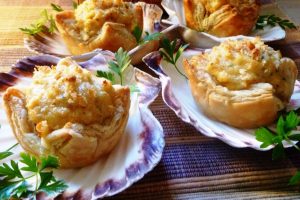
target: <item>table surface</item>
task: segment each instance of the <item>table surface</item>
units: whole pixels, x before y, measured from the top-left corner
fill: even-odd
[[[292,149],[287,149],[288,159],[281,161],[271,161],[271,152],[261,152],[246,148],[240,149],[231,147],[221,141],[203,136],[193,127],[182,122],[163,102],[160,96],[150,107],[164,128],[166,144],[162,159],[156,167],[141,180],[123,192],[108,199],[231,199],[300,199],[299,187],[293,187],[286,185],[289,179],[300,167],[300,154]],[[28,25],[38,18],[40,11],[45,7],[49,7],[51,2],[67,7],[71,5],[71,0],[0,0],[0,72],[7,72],[12,64],[22,57],[34,54],[23,47],[23,34],[17,29]],[[270,44],[276,49],[281,50],[283,55],[292,57],[300,68],[300,32],[296,30],[288,30],[287,39]],[[274,12],[279,15],[286,14],[299,25],[300,21],[300,0],[279,0],[278,4],[281,9],[275,8]],[[271,0],[264,0],[263,3],[275,3]]]

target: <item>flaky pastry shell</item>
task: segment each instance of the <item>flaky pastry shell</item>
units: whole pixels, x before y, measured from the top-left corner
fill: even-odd
[[[288,83],[288,88],[286,92],[287,95],[283,98],[275,95],[275,89],[270,83],[258,83],[252,84],[250,88],[241,90],[231,90],[217,83],[215,80],[205,69],[207,62],[203,56],[199,55],[189,60],[185,59],[183,65],[184,65],[184,69],[188,77],[191,90],[195,100],[205,114],[210,117],[235,127],[242,128],[256,128],[262,126],[271,124],[277,117],[277,113],[287,105],[293,92],[294,84],[297,77],[297,68],[295,62],[288,58],[282,58],[280,61],[279,70],[286,79]]]
[[[184,0],[183,2],[187,26],[198,31],[202,31],[221,37],[233,36],[238,35],[248,35],[251,31],[254,26],[259,15],[259,10],[260,6],[256,0],[245,0],[241,1],[225,0],[216,0],[212,1],[206,0]]]
[[[143,10],[141,5],[137,4],[133,4],[130,2],[123,2],[120,0],[114,0],[120,2],[120,4],[129,4],[128,9],[134,9],[133,12],[134,12],[133,19],[127,21],[126,24],[120,23],[115,20],[111,20],[119,18],[114,15],[126,15],[126,13],[121,13],[117,7],[112,7],[109,11],[104,10],[103,19],[104,22],[100,29],[96,30],[97,32],[89,37],[88,39],[83,39],[82,32],[84,27],[80,27],[76,24],[77,22],[75,16],[75,11],[71,10],[68,10],[57,13],[55,19],[58,30],[71,54],[77,55],[89,52],[98,48],[113,51],[117,51],[121,47],[127,51],[133,49],[137,44],[136,39],[132,33],[135,26],[141,27],[139,28],[143,30]],[[103,0],[99,0],[100,1],[106,2]]]
[[[38,157],[49,155],[52,155],[58,157],[62,168],[73,168],[82,167],[93,163],[113,150],[121,138],[125,130],[129,116],[130,100],[130,91],[128,87],[117,85],[113,85],[114,91],[114,106],[116,107],[114,115],[109,121],[105,120],[104,124],[99,124],[95,123],[86,125],[81,123],[72,122],[68,122],[61,128],[52,131],[45,135],[41,135],[37,130],[36,125],[29,118],[29,113],[26,106],[27,100],[24,92],[26,88],[11,87],[7,89],[3,96],[4,107],[10,124],[17,140],[25,150]],[[108,80],[98,78],[99,80],[106,81]]]

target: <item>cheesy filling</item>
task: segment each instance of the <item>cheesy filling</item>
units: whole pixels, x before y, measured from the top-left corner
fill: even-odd
[[[264,44],[259,38],[253,40],[227,41],[218,46],[214,47],[211,52],[204,55],[208,63],[205,70],[212,76],[217,83],[231,90],[237,90],[248,89],[253,84],[263,82],[272,84],[275,88],[280,87],[280,83],[284,80],[278,69],[280,63],[281,55],[279,51],[276,51]]]
[[[127,2],[123,2],[122,0],[87,0],[80,4],[75,11],[75,28],[83,40],[86,41],[92,37],[98,34],[105,22],[113,22],[117,23],[124,24],[127,29],[132,32],[134,28],[138,23],[138,22],[135,16],[135,11],[132,3]]]
[[[52,69],[45,66],[38,67],[33,76],[33,81],[31,85],[26,91],[26,106],[28,113],[29,120],[35,124],[36,131],[42,136],[48,134],[54,130],[62,128],[68,123],[78,123],[86,125],[104,123],[113,117],[116,109],[114,105],[114,89],[109,81],[96,77],[90,72],[82,68],[76,63],[69,58],[67,58],[60,61],[57,66],[53,66]]]

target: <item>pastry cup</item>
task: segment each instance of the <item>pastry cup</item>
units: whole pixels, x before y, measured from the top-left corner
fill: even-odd
[[[252,85],[249,89],[239,90],[231,90],[215,82],[211,75],[205,71],[205,65],[200,55],[189,60],[185,59],[183,65],[189,79],[191,90],[195,100],[199,105],[204,113],[209,116],[220,121],[239,128],[255,128],[271,124],[277,117],[277,113],[285,107],[289,101],[289,99],[281,99],[274,94],[274,89],[270,83],[257,83]],[[297,77],[297,68],[294,62],[288,58],[283,58],[280,62],[279,70],[284,71],[284,75],[288,81],[289,86],[289,97],[291,96],[294,88],[294,84]]]
[[[127,124],[129,114],[130,102],[130,91],[128,87],[118,85],[114,85],[115,92],[114,99],[114,103],[116,110],[113,117],[109,121],[104,124],[99,123],[87,124],[88,125],[74,122],[68,122],[61,128],[52,131],[46,135],[42,135],[36,130],[36,126],[29,118],[28,110],[26,106],[26,95],[23,93],[25,88],[11,87],[7,89],[3,96],[4,107],[10,124],[18,141],[25,150],[38,157],[48,155],[52,155],[58,157],[62,168],[73,168],[82,167],[93,163],[103,156],[108,154],[116,146],[123,134]],[[107,84],[107,80],[98,78],[103,85]],[[73,61],[68,60],[69,64],[71,65]]]
[[[211,33],[201,32],[201,30],[195,30],[188,28],[187,24],[187,20],[185,15],[185,11],[183,3],[183,0],[162,0],[162,5],[164,9],[165,9],[169,16],[168,20],[163,20],[163,22],[174,25],[179,26],[175,29],[178,29],[181,37],[185,42],[190,44],[190,46],[200,48],[211,48],[216,45],[217,45],[221,42],[225,41],[229,39],[236,40],[255,37],[259,36],[264,42],[269,42],[284,39],[287,33],[278,25],[273,27],[267,26],[262,30],[258,30],[252,29],[249,34],[245,35],[246,34],[241,34],[236,36],[224,37],[212,35]],[[273,3],[269,5],[262,5],[259,14],[262,15],[267,14],[274,11],[274,9],[278,9]],[[225,21],[220,28],[217,28],[222,31],[230,31],[226,28],[222,28],[227,22],[231,26],[233,26],[244,23],[244,21],[240,21],[236,24],[229,23],[229,21]],[[234,15],[231,16],[235,19]]]
[[[248,35],[251,31],[255,24],[258,17],[260,5],[256,1],[252,1],[245,4],[244,2],[234,3],[226,3],[221,1],[217,1],[211,2],[203,0],[201,2],[194,0],[183,0],[183,4],[186,22],[188,27],[198,31],[204,31],[213,35],[220,37],[225,37],[239,35]],[[205,7],[200,6],[199,4],[206,5]],[[219,4],[223,6],[215,6]]]
[[[94,39],[86,42],[83,42],[72,36],[66,27],[64,21],[69,19],[73,14],[71,11],[65,11],[56,15],[56,23],[59,31],[69,51],[74,55],[78,55],[89,52],[98,48],[114,51],[117,51],[121,47],[127,51],[135,47],[137,44],[135,37],[126,29],[125,25],[117,23],[109,22],[104,23],[103,28],[102,26],[101,34],[97,35]]]
[[[51,34],[45,31],[38,34],[24,38],[24,45],[29,51],[40,54],[47,54],[62,57],[71,56],[73,55],[69,50],[64,42],[72,44],[70,45],[76,47],[79,45],[74,39],[67,37],[69,35],[68,31],[61,31],[65,36],[66,41],[64,41],[61,34],[56,31]],[[103,35],[102,37],[98,36],[98,41],[95,40],[95,42],[88,45],[81,45],[79,49],[75,48],[73,49],[76,53],[90,51],[100,49],[96,47],[97,42],[102,42],[101,45],[109,45],[116,49],[115,37],[120,43],[125,45],[124,49],[128,49],[132,43],[132,37],[126,38],[122,35],[121,41],[120,38],[121,36],[116,34],[112,37],[110,33],[116,29],[122,29],[125,34],[129,34],[128,31],[124,31],[123,25],[110,22],[108,22],[105,26],[107,34]],[[148,33],[159,32],[163,30],[160,24],[161,17],[163,13],[162,9],[156,5],[139,2],[135,4],[142,8],[143,32],[150,32]],[[142,57],[149,53],[158,49],[159,43],[158,41],[151,41],[145,44],[137,46],[135,40],[135,46],[130,52],[132,64],[136,64],[141,62]],[[66,13],[59,17],[61,20],[65,18],[69,15],[75,15],[69,11],[65,11]],[[58,23],[56,27],[61,27]],[[110,41],[106,41],[106,39],[110,39]],[[93,50],[89,49],[93,47]],[[84,50],[80,50],[81,47]]]
[[[67,11],[58,12],[55,17],[58,30],[66,45],[69,50],[73,55],[77,55],[89,52],[95,49],[99,48],[112,51],[117,51],[121,47],[127,51],[138,45],[135,38],[128,28],[124,24],[118,23],[112,21],[108,21],[104,22],[103,26],[97,31],[98,33],[91,37],[87,40],[83,41],[80,34],[76,33],[76,29],[72,28],[76,22],[74,10],[65,10]],[[143,9],[141,4],[133,4],[134,14],[138,26],[142,29],[143,25]]]

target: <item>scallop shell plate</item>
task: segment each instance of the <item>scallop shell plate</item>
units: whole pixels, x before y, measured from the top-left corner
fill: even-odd
[[[95,199],[116,194],[124,190],[143,177],[148,172],[154,168],[161,158],[164,146],[164,134],[161,125],[148,108],[149,104],[153,102],[157,96],[161,88],[160,81],[145,73],[133,67],[129,67],[125,74],[125,84],[136,84],[141,92],[131,94],[130,117],[124,134],[114,150],[110,154],[91,165],[83,168],[75,169],[59,169],[54,171],[55,176],[59,179],[65,180],[69,187],[64,193],[59,196],[59,199]],[[19,60],[9,73],[0,73],[0,97],[2,101],[2,95],[6,88],[15,85],[20,84],[25,85],[30,83],[33,70],[36,65],[56,65],[60,58],[49,55],[42,55],[38,56],[32,56]],[[91,71],[102,70],[107,70],[107,61],[113,58],[114,54],[108,51],[101,51],[97,51],[79,56],[72,57],[83,67]],[[17,142],[14,136],[2,107],[0,109],[0,122],[1,126],[0,143],[0,151],[4,151]],[[19,160],[19,153],[23,151],[19,145],[15,150],[15,154],[7,159]]]
[[[162,97],[167,106],[172,109],[181,120],[192,125],[201,133],[207,136],[219,139],[231,146],[241,148],[248,147],[262,151],[271,149],[272,147],[262,149],[260,147],[261,143],[255,139],[254,129],[238,129],[212,119],[205,115],[198,106],[194,99],[189,86],[188,80],[179,74],[176,70],[174,66],[163,60],[158,52],[154,52],[143,58],[143,60],[147,66],[153,70],[159,77],[162,84]],[[287,109],[290,110],[300,107],[300,84],[297,80],[294,87],[294,91]],[[189,49],[184,52],[177,62],[177,66],[182,73],[184,73],[182,62],[184,58],[187,59],[194,55],[199,54],[200,50],[196,49]],[[286,143],[283,145],[288,148],[291,145]],[[274,124],[269,127],[274,128]]]
[[[51,34],[45,31],[38,34],[24,38],[24,45],[29,51],[40,54],[47,54],[56,56],[61,57],[71,56],[71,55],[58,31]],[[160,32],[162,29],[159,22],[160,22],[163,12],[161,8],[157,5],[153,4],[148,4],[143,2],[135,3],[141,5],[143,9],[143,20],[144,28],[143,32],[153,33],[154,32]],[[130,52],[132,63],[133,65],[142,61],[142,57],[149,53],[158,49],[158,41],[151,41],[143,45],[140,45],[132,49]]]
[[[271,27],[267,26],[262,30],[253,30],[251,34],[248,36],[241,35],[229,37],[217,37],[213,35],[203,32],[199,32],[188,28],[186,25],[184,10],[183,4],[183,0],[163,0],[162,5],[168,14],[169,14],[169,18],[166,20],[162,20],[166,23],[177,25],[180,30],[181,36],[185,42],[191,44],[189,45],[193,47],[204,48],[211,48],[219,43],[229,39],[236,40],[247,38],[251,38],[259,36],[265,42],[269,42],[284,39],[287,33],[279,26]],[[268,5],[264,5],[261,9],[261,14],[273,12],[272,11],[273,8]]]

